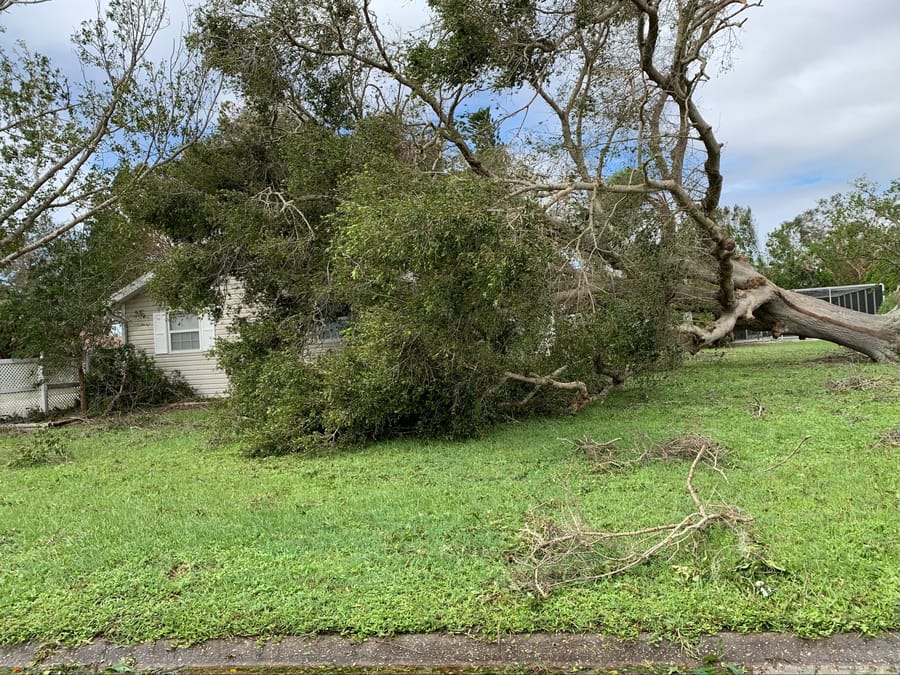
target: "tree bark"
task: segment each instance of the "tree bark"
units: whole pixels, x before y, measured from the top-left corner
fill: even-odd
[[[86,374],[84,368],[84,360],[83,356],[79,363],[78,369],[79,383],[79,393],[80,411],[85,414],[88,410],[88,400]]]

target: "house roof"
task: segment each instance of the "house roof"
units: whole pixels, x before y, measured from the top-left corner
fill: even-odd
[[[146,273],[110,296],[110,304],[116,304],[121,303],[139,293],[153,279],[154,275],[152,271]]]

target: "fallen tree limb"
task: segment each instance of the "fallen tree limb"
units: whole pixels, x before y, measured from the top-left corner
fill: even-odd
[[[561,525],[548,520],[526,524],[520,532],[528,550],[515,561],[527,572],[527,584],[541,598],[547,598],[555,587],[567,584],[591,582],[623,574],[664,552],[676,553],[681,544],[715,524],[735,524],[752,522],[752,517],[743,514],[734,506],[725,506],[711,512],[701,499],[694,485],[697,468],[704,459],[715,460],[710,454],[714,446],[704,442],[694,457],[686,479],[686,488],[695,509],[678,522],[626,531],[600,531],[587,528],[576,513],[572,513],[571,523]]]
[[[87,423],[91,421],[87,418],[81,417],[68,417],[44,422],[34,423],[10,423],[0,424],[0,430],[21,430],[25,431],[46,428],[55,428],[78,423]]]
[[[788,454],[785,458],[774,464],[765,469],[765,472],[769,472],[774,470],[782,466],[789,461],[792,457],[796,455],[805,442],[809,440],[812,437],[809,435],[805,435],[796,446],[791,453]]]
[[[573,392],[577,395],[571,405],[573,411],[578,410],[587,404],[601,400],[625,381],[625,377],[614,377],[610,376],[611,382],[598,391],[591,393],[586,384],[579,380],[566,381],[557,378],[565,371],[566,366],[562,366],[548,375],[544,376],[532,373],[527,375],[505,371],[495,390],[510,381],[533,385],[533,389],[524,397],[518,401],[502,404],[506,407],[512,406],[522,407],[532,400],[543,388],[548,387]]]

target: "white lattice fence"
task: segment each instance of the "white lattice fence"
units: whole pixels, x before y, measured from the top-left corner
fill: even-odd
[[[39,359],[0,359],[0,417],[19,417],[35,412],[48,412],[54,409],[63,409],[73,406],[78,400],[79,395],[76,368],[61,368],[45,372]]]

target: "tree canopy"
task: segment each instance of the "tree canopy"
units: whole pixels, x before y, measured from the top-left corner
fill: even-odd
[[[883,283],[890,292],[900,286],[900,178],[884,187],[862,178],[855,181],[853,190],[821,200],[817,206],[784,223],[769,235],[767,242],[769,276],[775,283],[794,288],[867,283]]]

